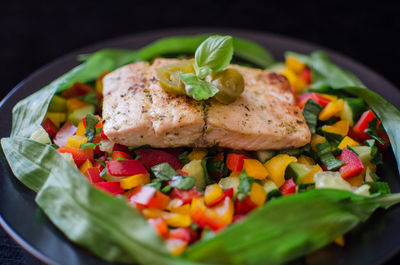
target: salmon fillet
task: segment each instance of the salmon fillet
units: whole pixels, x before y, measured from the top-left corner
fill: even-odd
[[[266,71],[235,65],[227,66],[236,69],[243,75],[245,82],[245,89],[241,96],[234,102],[228,105],[224,105],[213,99],[206,101],[197,101],[186,96],[180,96],[169,94],[162,89],[155,75],[155,70],[161,66],[180,61],[176,59],[156,59],[152,65],[145,62],[139,62],[122,67],[105,76],[103,80],[103,108],[104,132],[111,141],[128,146],[140,146],[148,144],[154,147],[161,148],[183,146],[207,147],[218,146],[240,150],[273,150],[292,148],[303,146],[309,142],[311,135],[300,110],[296,105],[287,79],[281,75]]]

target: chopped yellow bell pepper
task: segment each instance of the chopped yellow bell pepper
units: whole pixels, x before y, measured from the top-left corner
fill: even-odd
[[[194,148],[190,154],[189,153],[188,157],[191,161],[194,160],[202,160],[208,153],[209,152],[205,149],[199,148]]]
[[[49,105],[48,110],[50,112],[65,112],[67,111],[66,104],[66,99],[58,95],[54,95]]]
[[[349,121],[345,120],[341,120],[332,125],[326,125],[322,126],[322,130],[326,132],[331,133],[337,134],[343,136],[343,137],[347,135],[349,130]]]
[[[338,146],[339,149],[341,150],[346,147],[349,146],[358,146],[359,144],[359,143],[348,136],[345,136]]]
[[[256,179],[260,179],[260,180],[264,179],[268,176],[268,172],[267,170],[261,162],[255,159],[244,159],[243,169],[246,171],[247,175]]]
[[[188,244],[187,242],[181,239],[171,238],[169,238],[165,240],[166,247],[169,253],[173,256],[178,256],[182,254],[185,250]]]
[[[319,94],[319,95],[332,101],[337,101],[338,99],[338,97],[333,95],[327,94],[321,94],[323,93]]]
[[[76,98],[71,98],[67,100],[66,105],[67,106],[68,112],[72,112],[76,110],[90,105],[89,103],[85,102],[82,101]]]
[[[342,247],[344,247],[345,243],[344,236],[342,236],[344,235],[340,236],[333,241],[338,245]]]
[[[319,116],[319,120],[325,121],[332,117],[336,114],[342,111],[344,107],[344,103],[343,99],[338,99],[340,100],[329,102],[320,113]]]
[[[282,186],[285,181],[284,177],[287,166],[292,162],[296,162],[298,158],[284,154],[280,154],[276,156],[275,156],[265,163],[264,165],[269,173],[268,178],[272,180],[276,185],[278,188]]]
[[[298,75],[301,74],[306,66],[305,64],[299,61],[296,57],[290,55],[288,56],[287,56],[285,61],[287,68],[291,70]]]
[[[224,196],[224,193],[221,187],[217,184],[211,184],[206,187],[204,195],[204,199],[207,206],[208,205],[213,204],[215,202],[223,196]]]
[[[86,144],[88,140],[88,138],[84,136],[76,135],[74,135],[69,137],[65,146],[70,147],[81,148],[79,147],[83,144]]]
[[[263,205],[265,202],[267,197],[265,196],[267,195],[266,192],[262,186],[255,182],[253,182],[251,187],[250,194],[250,200],[255,204],[258,206]]]
[[[191,220],[190,215],[185,215],[177,213],[167,212],[164,211],[162,214],[163,219],[164,219],[169,226],[174,227],[187,227],[191,225]]]
[[[122,178],[120,181],[120,185],[122,189],[131,189],[136,187],[140,185],[150,183],[150,178],[149,174],[137,174],[128,177]]]
[[[314,151],[317,151],[316,145],[324,142],[325,140],[326,142],[326,138],[322,136],[317,134],[313,134],[311,140],[311,146]]]
[[[292,88],[293,87],[297,93],[299,93],[303,91],[307,86],[307,84],[295,74],[292,70],[288,69],[287,69],[282,72],[282,73],[288,80]]]
[[[57,128],[60,128],[60,124],[63,122],[65,122],[67,117],[66,114],[67,113],[57,112],[47,112],[45,118],[43,119],[49,118],[54,124]]]
[[[163,212],[163,211],[157,208],[144,208],[142,212],[143,216],[147,219],[152,218],[158,218],[162,216]]]
[[[75,134],[81,136],[85,136],[85,129],[86,129],[83,123],[84,122],[80,122],[78,125],[77,130]]]
[[[302,183],[300,184],[306,184],[313,183],[314,181],[314,175],[319,172],[321,172],[323,171],[321,167],[319,166],[321,165],[316,164],[311,170],[311,171],[307,173],[307,174],[304,178]]]
[[[89,168],[93,168],[93,165],[90,160],[86,160],[80,167],[79,169],[81,173],[85,175],[87,171]]]
[[[308,156],[302,155],[298,158],[298,162],[305,165],[315,165],[315,161],[310,157]]]
[[[171,209],[171,212],[185,215],[190,215],[190,204],[187,204],[183,205],[179,207]]]
[[[344,180],[346,181],[352,186],[356,187],[360,187],[363,183],[365,176],[365,170],[363,171],[358,175]]]

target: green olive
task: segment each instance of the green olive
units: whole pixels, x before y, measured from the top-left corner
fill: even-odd
[[[185,86],[179,77],[179,73],[183,72],[184,73],[195,73],[193,66],[193,60],[183,61],[184,62],[175,63],[167,65],[161,67],[156,70],[156,75],[163,89],[168,92],[179,95],[186,95]]]
[[[225,104],[229,104],[235,101],[243,93],[244,89],[244,80],[242,75],[235,69],[227,69],[218,73],[213,76],[212,83],[216,85],[219,90],[219,92],[213,97],[221,103]]]

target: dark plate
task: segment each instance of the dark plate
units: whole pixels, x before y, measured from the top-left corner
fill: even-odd
[[[75,57],[79,54],[93,52],[104,47],[115,47],[137,49],[159,38],[174,35],[186,35],[202,33],[224,33],[253,40],[264,46],[278,59],[282,59],[284,52],[288,50],[305,53],[320,49],[325,50],[333,61],[342,67],[354,73],[370,88],[383,96],[398,108],[400,108],[400,93],[398,89],[376,73],[346,57],[318,46],[301,41],[284,37],[257,32],[228,29],[175,29],[169,30],[157,31],[134,35],[100,43],[77,51],[63,57],[41,68],[15,87],[0,104],[0,138],[9,136],[11,125],[11,110],[15,103],[44,86],[62,74],[78,64]],[[46,217],[37,206],[34,201],[35,194],[23,185],[15,178],[2,153],[0,160],[0,203],[1,225],[23,248],[40,260],[48,264],[110,264],[97,258],[85,250],[70,242]],[[330,248],[320,260],[322,264],[381,264],[400,251],[400,207],[394,207],[387,211],[379,210],[366,223],[359,226],[347,235],[345,248]],[[389,151],[385,156],[385,164],[379,173],[385,181],[389,182],[393,192],[400,192],[400,182],[395,160],[393,154]]]

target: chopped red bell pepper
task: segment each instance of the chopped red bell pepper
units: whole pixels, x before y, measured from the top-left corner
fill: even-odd
[[[88,168],[86,172],[86,176],[90,183],[94,183],[103,182],[103,180],[100,176],[100,169],[98,167],[94,167],[92,168]]]
[[[113,151],[121,151],[126,153],[130,153],[130,151],[128,147],[124,145],[118,144],[114,144],[113,147]]]
[[[103,129],[102,128],[100,135],[101,138],[104,139],[108,140],[108,138],[105,134]]]
[[[108,170],[108,173],[113,176],[129,176],[139,174],[146,174],[148,173],[140,161],[136,160],[127,160],[123,161],[106,161],[106,165]]]
[[[239,154],[231,153],[227,155],[227,160],[226,162],[228,169],[234,172],[241,172],[243,169],[244,159],[248,159],[247,158],[245,155]]]
[[[343,148],[342,152],[339,158],[339,160],[344,162],[344,165],[340,167],[339,171],[343,179],[347,179],[358,175],[364,170],[364,166],[358,155],[346,148]]]
[[[296,96],[296,98],[297,106],[301,109],[303,109],[306,103],[309,99],[313,100],[322,106],[325,107],[331,100],[322,96],[317,93],[311,92],[313,93],[306,93],[299,95]]]
[[[377,130],[377,134],[385,143],[385,145],[383,145],[379,142],[377,142],[378,149],[381,151],[385,151],[390,145],[390,140],[387,134],[383,128],[378,128]]]
[[[147,220],[148,222],[155,230],[161,237],[166,237],[168,234],[168,226],[165,220],[160,217],[158,218],[151,218]]]
[[[226,196],[232,199],[233,197],[234,192],[234,188],[230,188],[224,191],[225,196]]]
[[[191,202],[193,198],[199,197],[202,196],[202,193],[197,190],[196,187],[192,187],[191,189],[187,190],[182,190],[177,188],[173,188],[172,192],[170,196],[173,199],[178,199],[182,200],[183,204],[186,204]]]
[[[138,186],[129,197],[129,201],[132,203],[138,204],[143,206],[161,209],[165,209],[169,205],[170,199],[168,196],[159,191],[153,187],[147,186]]]
[[[377,117],[375,115],[372,111],[373,110],[369,110],[365,112],[364,112],[358,121],[353,128],[354,133],[361,139],[365,140],[370,138],[369,134],[366,132],[365,131],[369,126],[368,122],[370,122]]]
[[[101,152],[100,145],[96,145],[96,147],[94,148],[94,152],[97,156],[101,156],[106,152],[102,151]],[[101,135],[96,135],[93,140],[94,145],[95,144],[99,144],[102,139],[100,136]]]
[[[236,197],[235,206],[235,213],[236,215],[239,214],[245,215],[255,209],[257,206],[256,204],[252,202],[249,196],[247,196],[241,201],[239,201]]]
[[[223,196],[222,196],[215,201],[207,205],[207,206],[211,207],[216,205],[222,201],[227,197],[229,197],[231,200],[233,197],[234,189],[232,188],[228,188],[230,189],[225,190]]]
[[[210,227],[213,231],[217,231],[225,227],[230,224],[233,220],[234,207],[231,198],[226,197],[223,201],[216,205],[212,207],[206,207],[202,198],[196,198],[192,203],[192,208],[191,215],[192,221],[196,223],[199,227],[203,228],[206,227]]]
[[[283,185],[281,186],[280,190],[283,196],[291,194],[296,192],[296,185],[293,179],[294,178],[290,178],[290,179],[285,181]]]
[[[69,137],[74,135],[77,129],[78,128],[71,123],[73,122],[66,122],[60,129],[57,133],[54,139],[54,143],[58,146],[61,147],[65,146],[67,142]]]
[[[93,167],[95,167],[99,169],[100,171],[100,172],[105,168],[104,165],[97,161],[96,160],[93,164]]]
[[[82,165],[86,160],[90,160],[93,164],[94,160],[94,153],[92,148],[79,149],[74,147],[67,147],[66,146],[58,148],[58,152],[63,153],[71,153],[73,157],[75,163],[78,167]]]
[[[124,193],[124,190],[120,187],[120,183],[118,182],[98,182],[93,184],[95,185],[95,186],[113,195],[119,195]]]
[[[85,95],[90,92],[93,91],[93,88],[86,84],[85,83],[75,82],[71,87],[61,93],[61,95],[63,98],[67,98],[67,99],[81,96]]]
[[[48,118],[46,118],[41,124],[42,126],[49,135],[52,140],[56,135],[58,131],[58,129],[54,123]]]
[[[306,67],[300,75],[299,77],[306,83],[309,84],[311,83],[311,69],[308,67]]]
[[[122,158],[128,160],[132,160],[133,158],[129,154],[119,151],[113,151],[111,155],[112,160],[118,160],[118,158]]]
[[[139,159],[148,170],[153,166],[162,163],[166,162],[170,164],[175,170],[183,168],[182,167],[182,165],[178,159],[173,155],[166,152],[160,150],[150,149],[140,149],[135,151],[140,157]]]
[[[183,240],[189,243],[190,241],[191,243],[191,229],[185,227],[181,227],[179,228],[171,229],[168,235],[168,238],[174,238]]]

